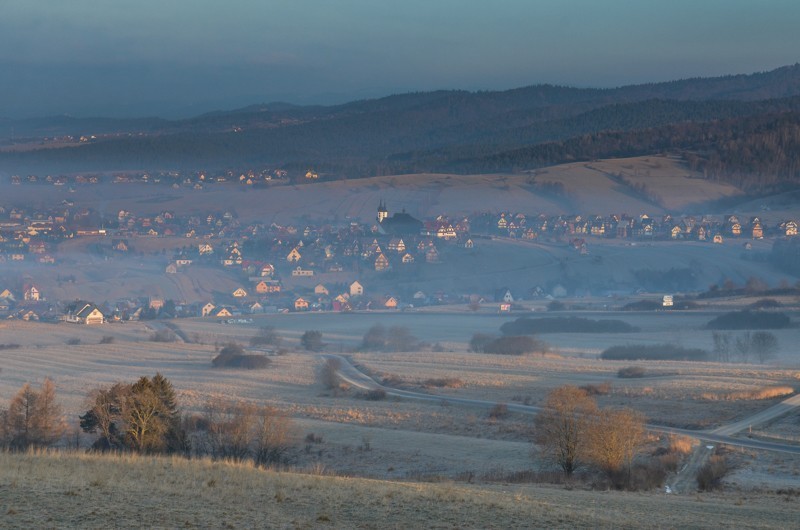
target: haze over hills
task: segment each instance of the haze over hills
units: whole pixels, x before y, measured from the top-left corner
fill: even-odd
[[[255,105],[231,111],[207,113],[187,120],[139,119],[135,120],[56,118],[0,121],[0,138],[5,138],[0,167],[4,172],[79,172],[86,171],[242,168],[267,165],[301,173],[312,167],[324,178],[351,178],[391,174],[431,172],[481,173],[527,169],[580,160],[666,153],[682,156],[707,177],[727,181],[749,191],[784,189],[796,184],[800,170],[800,65],[796,64],[767,72],[629,86],[612,89],[588,89],[542,85],[497,92],[440,91],[403,94],[333,106]],[[96,135],[92,141],[79,145],[36,141],[37,137]]]

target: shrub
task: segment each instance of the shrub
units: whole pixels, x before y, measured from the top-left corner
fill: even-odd
[[[612,386],[610,382],[607,381],[599,384],[589,384],[579,387],[591,396],[608,395],[611,391]]]
[[[328,358],[319,370],[318,377],[321,384],[327,389],[332,389],[337,388],[339,383],[338,370],[342,364],[338,358]]]
[[[378,401],[386,399],[387,395],[386,391],[380,388],[374,389],[366,391],[362,395],[364,399],[371,401]]]
[[[670,453],[675,453],[683,455],[686,455],[691,453],[695,444],[694,439],[688,436],[679,434],[670,434],[668,440]]]
[[[491,335],[482,333],[474,333],[469,343],[469,347],[470,351],[478,353],[483,353],[485,348],[487,344],[491,343],[495,337]]]
[[[487,416],[491,419],[503,419],[507,417],[509,413],[508,406],[503,403],[498,403],[491,408]]]
[[[3,344],[0,344],[0,350],[12,349],[16,349],[20,348],[20,345],[16,343],[7,343]]]
[[[723,479],[732,469],[724,456],[715,455],[710,457],[709,461],[698,471],[696,477],[698,488],[702,491],[711,491],[720,488]]]
[[[620,320],[594,320],[577,317],[560,317],[538,318],[534,319],[522,317],[514,321],[503,324],[500,329],[504,335],[535,334],[540,333],[621,333],[638,331],[638,328]]]
[[[645,376],[646,371],[644,367],[638,366],[628,366],[630,367],[620,368],[617,374],[619,378],[640,378]]]
[[[165,328],[157,331],[151,335],[150,340],[154,342],[160,342],[164,343],[175,342],[177,339],[177,335],[171,329]]]
[[[81,339],[77,338],[70,338],[66,340],[66,344],[69,345],[78,345],[81,343]]]
[[[651,490],[655,488],[659,488],[664,484],[668,471],[668,466],[663,459],[650,459],[645,462],[634,464],[630,472],[630,476],[625,480],[620,481],[618,478],[616,482],[621,482],[626,483],[626,488],[632,491]]]
[[[115,337],[111,336],[104,336],[100,339],[99,344],[110,344],[114,343],[115,339]]]
[[[707,329],[727,330],[744,329],[782,329],[790,326],[790,318],[785,313],[754,312],[747,310],[726,313],[715,318],[706,324]]]
[[[661,344],[659,345],[627,345],[613,346],[605,350],[601,353],[600,358],[606,360],[672,360],[703,361],[707,359],[709,353],[704,350],[692,348],[686,348],[671,344]]]
[[[300,339],[300,342],[304,349],[308,351],[320,351],[324,345],[322,341],[322,332],[314,330],[309,330],[304,332]]]
[[[450,388],[460,388],[464,386],[464,382],[460,379],[450,377],[452,378],[434,378],[428,379],[424,381],[423,385],[427,387]]]
[[[280,337],[273,326],[264,326],[260,328],[258,333],[250,339],[250,346],[272,346],[279,347],[282,341]]]
[[[315,435],[312,431],[306,435],[305,440],[306,443],[310,443],[319,444],[323,442],[323,437],[319,435]]]
[[[272,362],[269,358],[263,355],[246,355],[241,345],[234,343],[230,343],[222,348],[219,353],[212,361],[212,366],[216,368],[234,368],[257,369],[265,368]]]

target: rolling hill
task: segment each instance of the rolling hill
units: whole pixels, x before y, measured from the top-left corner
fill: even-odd
[[[694,79],[607,89],[587,89],[541,85],[502,91],[472,92],[454,90],[406,94],[333,106],[256,105],[232,111],[208,113],[188,120],[137,119],[133,120],[60,118],[0,122],[0,138],[5,137],[5,146],[0,153],[0,169],[6,173],[47,172],[63,173],[122,170],[208,170],[225,168],[280,167],[299,175],[312,166],[325,179],[351,178],[404,173],[448,172],[465,174],[523,170],[575,161],[669,153],[683,157],[706,177],[732,183],[749,191],[783,190],[797,185],[800,169],[800,64],[756,74]],[[33,141],[36,137],[60,135],[95,135],[98,139],[78,146]],[[25,149],[14,149],[27,136]]]

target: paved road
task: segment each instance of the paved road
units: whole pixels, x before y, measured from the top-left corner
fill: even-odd
[[[648,424],[647,428],[652,431],[687,435],[707,443],[711,442],[746,448],[794,454],[800,454],[800,446],[745,438],[737,438],[732,435],[747,428],[775,418],[790,411],[794,408],[800,406],[800,395],[796,395],[778,404],[737,422],[709,431],[694,430],[677,428],[652,424]],[[414,400],[446,404],[456,404],[489,409],[497,405],[497,402],[465,398],[439,396],[389,387],[378,383],[351,364],[348,359],[339,355],[325,354],[321,356],[326,359],[335,359],[338,364],[337,373],[342,380],[361,390],[384,390],[387,395]],[[514,403],[506,403],[507,410],[536,415],[542,408]]]

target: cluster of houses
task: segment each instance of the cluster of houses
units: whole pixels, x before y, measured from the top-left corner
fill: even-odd
[[[639,216],[617,215],[597,216],[566,215],[529,217],[521,213],[513,214],[501,213],[499,217],[489,214],[489,219],[481,218],[480,227],[508,237],[534,240],[541,237],[558,240],[573,237],[585,237],[654,240],[688,240],[704,242],[723,243],[726,238],[742,238],[759,239],[797,236],[799,224],[794,220],[784,220],[772,225],[766,225],[758,216],[740,220],[737,215],[696,217],[690,216],[674,217],[670,214],[654,217],[644,214]],[[479,224],[473,220],[473,225]]]
[[[129,183],[162,184],[174,187],[189,187],[197,189],[203,189],[209,185],[220,183],[236,183],[248,186],[254,186],[263,185],[274,181],[279,182],[288,178],[287,170],[263,168],[240,171],[231,170],[214,172],[204,171],[129,172],[110,175],[98,174],[76,175],[12,175],[10,179],[11,183],[17,185],[47,185],[62,186],[89,185],[109,182],[119,184]],[[310,170],[305,174],[306,179],[317,179],[318,175]]]
[[[798,223],[792,219],[769,225],[755,217],[740,219],[735,215],[715,217],[630,216],[532,215],[509,212],[476,214],[454,218],[443,215],[421,221],[404,211],[391,213],[381,200],[374,222],[339,221],[291,225],[243,223],[230,211],[209,212],[203,215],[179,215],[169,210],[152,215],[139,215],[124,209],[109,218],[66,201],[48,211],[0,205],[0,261],[29,261],[57,265],[60,258],[57,245],[65,239],[92,237],[94,251],[104,254],[108,259],[136,253],[141,238],[174,237],[173,250],[161,258],[166,275],[180,274],[199,265],[216,267],[230,272],[240,286],[216,299],[189,304],[170,300],[169,316],[204,316],[222,318],[261,312],[326,310],[391,309],[449,300],[445,293],[364,292],[364,285],[391,283],[371,280],[394,277],[414,277],[424,267],[435,267],[459,258],[486,238],[512,238],[568,245],[581,253],[588,253],[588,242],[608,238],[721,243],[728,239],[790,238],[797,235]],[[129,300],[97,306],[85,301],[81,308],[47,303],[34,285],[27,285],[17,294],[6,289],[0,296],[0,316],[28,319],[52,318],[54,314],[67,322],[96,323],[103,320],[150,318],[163,312],[165,301],[157,299]]]
[[[35,284],[25,283],[20,293],[6,287],[0,289],[0,318],[15,319],[26,321],[62,321],[80,324],[101,324],[107,321],[103,312],[94,304],[90,302],[77,300],[64,304],[58,301],[48,301],[39,288]]]

